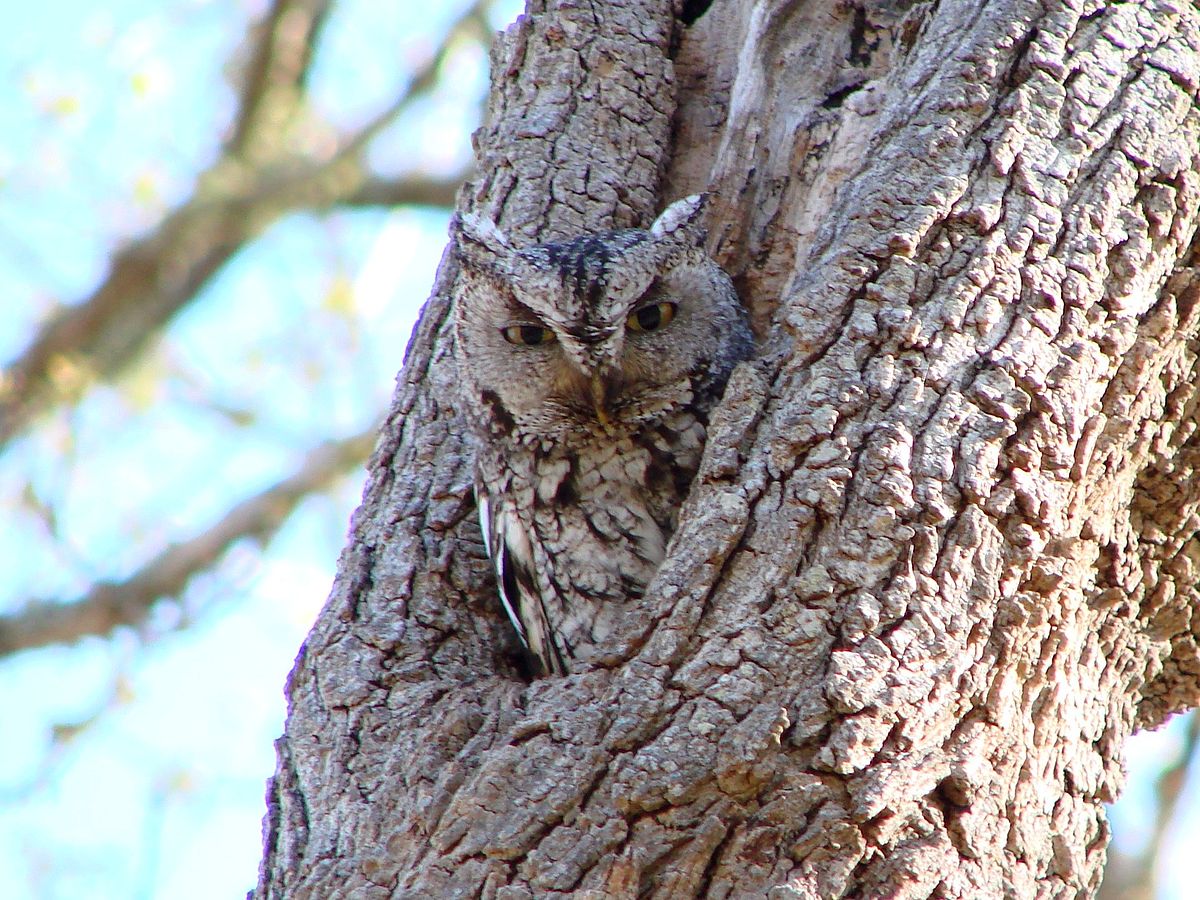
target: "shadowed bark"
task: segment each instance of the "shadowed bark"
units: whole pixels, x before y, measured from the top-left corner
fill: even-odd
[[[297,662],[268,810],[258,897],[1083,897],[1098,889],[1108,836],[1103,807],[1121,788],[1120,750],[1129,733],[1197,703],[1197,403],[1200,18],[1192,7],[1164,3],[714,4],[685,28],[670,3],[540,2],[496,45],[489,125],[476,137],[481,172],[463,198],[526,242],[649,220],[666,199],[712,189],[711,245],[738,282],[763,331],[763,359],[736,372],[710,430],[706,459],[660,573],[614,643],[610,667],[526,684],[513,668],[473,514],[470,448],[463,442],[446,319],[456,273],[445,260],[408,355],[332,595]]]

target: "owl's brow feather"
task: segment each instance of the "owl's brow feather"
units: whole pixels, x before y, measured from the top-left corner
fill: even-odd
[[[530,262],[541,269],[555,272],[559,279],[579,308],[578,318],[582,327],[592,327],[589,322],[593,313],[597,312],[606,294],[608,274],[614,262],[619,262],[627,250],[647,240],[647,234],[642,230],[632,229],[581,236],[571,240],[540,245],[520,252]]]
[[[530,308],[519,300],[511,293],[504,294],[505,307],[510,316],[544,326],[546,325],[545,320]]]

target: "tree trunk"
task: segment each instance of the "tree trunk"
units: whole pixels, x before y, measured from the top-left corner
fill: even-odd
[[[1200,16],[1189,4],[953,0],[918,4],[718,3],[677,18],[669,0],[548,0],[533,7],[496,45],[490,122],[477,137],[481,175],[461,199],[527,242],[649,221],[665,200],[712,189],[710,248],[733,275],[761,330],[762,359],[737,371],[711,427],[706,457],[665,562],[645,599],[652,623],[617,640],[612,668],[525,683],[516,671],[477,529],[447,321],[454,266],[445,260],[407,359],[331,598],[303,649],[288,687],[291,706],[269,802],[259,897],[941,897],[1080,897],[1097,889],[1108,835],[1103,807],[1121,788],[1120,752],[1127,735],[1197,701],[1196,572],[1200,568],[1197,397]]]

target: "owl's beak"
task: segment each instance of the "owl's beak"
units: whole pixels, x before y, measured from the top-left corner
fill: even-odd
[[[607,406],[607,388],[603,376],[597,372],[592,372],[590,384],[591,395],[597,419],[606,432],[611,433],[613,429],[612,422]]]

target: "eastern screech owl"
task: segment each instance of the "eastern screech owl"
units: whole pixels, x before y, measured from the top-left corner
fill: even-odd
[[[472,216],[458,217],[451,226],[461,270],[455,310],[455,344],[466,414],[479,438],[476,491],[481,521],[507,613],[541,674],[567,674],[586,662],[645,588],[659,565],[704,447],[707,419],[736,363],[751,355],[753,344],[746,316],[727,274],[705,253],[700,218],[703,196],[694,195],[670,205],[649,229],[610,231],[517,250],[490,221]]]

